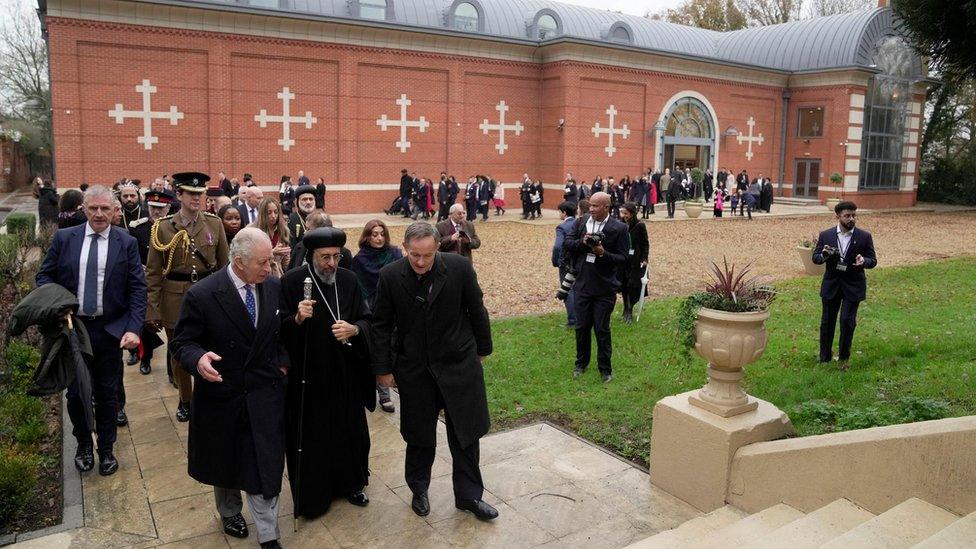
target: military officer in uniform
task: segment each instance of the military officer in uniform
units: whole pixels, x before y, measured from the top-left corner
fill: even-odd
[[[202,211],[208,176],[198,172],[186,172],[172,175],[178,198],[183,205],[178,213],[161,218],[152,226],[147,266],[148,303],[146,321],[156,331],[165,327],[167,340],[171,341],[184,295],[194,283],[227,265],[229,248],[221,220],[216,216]],[[179,403],[176,414],[177,421],[189,421],[192,390],[192,378],[188,372],[170,361],[170,367],[179,392]]]
[[[165,190],[151,190],[146,192],[145,198],[149,213],[149,217],[140,218],[130,222],[128,227],[130,235],[136,238],[138,243],[140,256],[143,266],[147,264],[150,242],[151,229],[156,221],[168,215],[171,205],[175,200],[175,195]],[[152,328],[147,327],[142,334],[142,355],[140,367],[140,374],[147,375],[151,373],[151,361],[154,349],[162,344],[162,340]]]

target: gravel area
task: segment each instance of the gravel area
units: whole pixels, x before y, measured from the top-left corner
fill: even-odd
[[[739,218],[683,220],[648,223],[651,246],[651,280],[648,293],[651,298],[689,293],[700,287],[711,261],[721,262],[723,256],[738,264],[754,262],[754,272],[778,280],[804,276],[802,264],[795,249],[800,238],[812,238],[832,224],[832,218],[827,216],[757,218],[750,222]],[[554,238],[554,220],[530,223],[492,220],[475,225],[483,246],[474,252],[474,261],[491,318],[538,314],[562,310],[562,304],[553,298],[557,283],[557,274],[549,260]],[[976,255],[976,211],[932,213],[896,212],[863,213],[858,220],[859,226],[873,233],[880,268],[964,255]],[[402,242],[404,227],[390,227],[393,242]],[[349,230],[350,240],[358,238],[358,231]]]

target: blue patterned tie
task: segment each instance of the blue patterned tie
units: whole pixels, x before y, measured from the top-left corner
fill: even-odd
[[[251,320],[252,324],[256,326],[256,306],[255,297],[252,291],[251,286],[249,284],[245,286],[246,293],[245,296],[245,305]]]
[[[86,274],[84,288],[84,302],[82,308],[82,313],[86,316],[94,316],[97,311],[98,271],[98,258],[99,234],[95,233],[90,235],[92,240],[89,248],[89,252],[86,265]]]

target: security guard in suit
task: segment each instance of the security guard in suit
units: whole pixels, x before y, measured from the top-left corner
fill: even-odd
[[[194,283],[227,265],[229,247],[221,220],[217,216],[204,212],[204,195],[209,176],[195,172],[186,172],[172,175],[182,207],[178,213],[161,218],[152,226],[146,270],[148,297],[146,323],[155,331],[165,328],[167,340],[171,341],[184,295]],[[179,403],[176,414],[177,421],[189,421],[192,390],[192,378],[188,372],[171,361],[170,368],[179,392]]]

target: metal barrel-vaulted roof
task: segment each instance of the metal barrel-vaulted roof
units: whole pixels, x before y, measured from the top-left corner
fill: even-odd
[[[361,24],[391,26],[414,31],[443,32],[540,44],[562,39],[576,39],[700,59],[789,72],[824,70],[845,67],[871,67],[873,51],[879,39],[887,35],[900,35],[898,21],[891,8],[877,8],[818,18],[727,32],[714,31],[597,9],[544,0],[457,0],[474,4],[483,20],[477,32],[449,28],[450,12],[456,0],[386,0],[387,19],[379,21],[359,17],[359,5],[381,3],[385,0],[149,0],[157,2],[199,6],[218,5],[225,9],[241,9],[293,14],[308,17],[354,21]],[[532,30],[541,12],[556,17],[559,28],[558,36],[541,39]],[[625,27],[630,40],[612,40],[611,31],[616,25]]]

